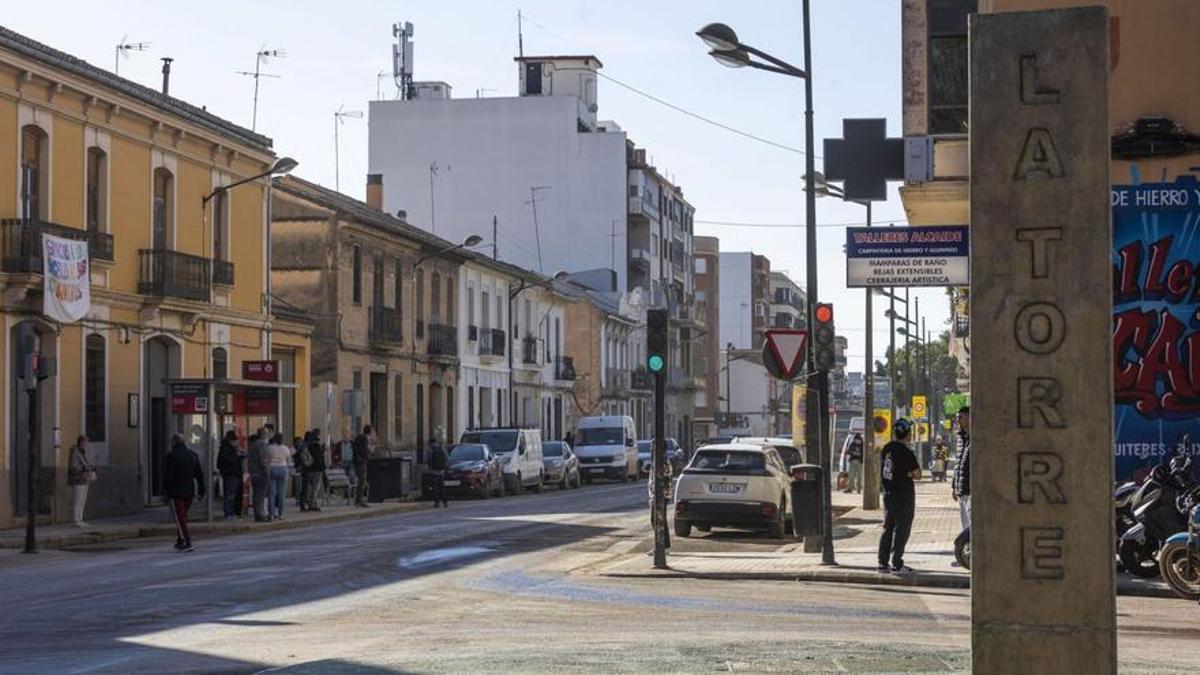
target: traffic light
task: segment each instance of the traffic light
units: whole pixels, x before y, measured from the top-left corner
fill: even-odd
[[[834,315],[832,303],[816,303],[814,307],[813,336],[814,359],[817,370],[824,371],[833,370],[836,366]]]
[[[646,366],[651,373],[656,374],[663,372],[667,363],[668,351],[668,313],[666,309],[648,309],[647,314],[647,357]]]

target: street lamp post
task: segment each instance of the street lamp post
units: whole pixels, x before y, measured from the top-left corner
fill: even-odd
[[[721,64],[730,67],[749,67],[803,79],[805,92],[805,174],[807,318],[811,322],[818,293],[816,254],[816,210],[813,110],[810,0],[802,0],[804,65],[802,69],[739,41],[735,31],[723,23],[706,24],[697,34],[711,49],[710,55]],[[823,510],[822,563],[829,565],[835,564],[832,533],[830,473],[832,469],[828,407],[828,373],[816,369],[811,340],[807,352],[806,427],[805,440],[806,448],[818,450],[825,479],[822,488]],[[757,57],[763,61],[752,60],[751,56]]]

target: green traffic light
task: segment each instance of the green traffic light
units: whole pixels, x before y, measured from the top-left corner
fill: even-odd
[[[658,372],[662,370],[664,366],[664,359],[659,355],[651,355],[648,360],[648,367],[651,372]]]

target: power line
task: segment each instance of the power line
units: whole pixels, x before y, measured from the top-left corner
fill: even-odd
[[[798,228],[805,226],[801,223],[761,223],[728,221],[698,220],[692,221],[696,224],[724,227],[769,228]],[[867,222],[844,222],[842,223],[817,223],[816,228],[834,228],[867,226]],[[889,224],[907,224],[906,218],[895,218],[884,220],[873,220],[871,226],[883,226]]]

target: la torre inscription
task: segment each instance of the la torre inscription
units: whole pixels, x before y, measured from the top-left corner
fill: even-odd
[[[1012,327],[1016,345],[1025,353],[1040,357],[1051,357],[1062,348],[1069,329],[1065,313],[1051,300],[1037,300],[1023,305],[1016,313]],[[1048,504],[1067,505],[1069,496],[1063,486],[1065,463],[1057,451],[1049,448],[1018,452],[1017,500],[1020,505],[1032,505],[1042,501]],[[1033,372],[1017,375],[1017,422],[1020,429],[1033,429],[1040,424],[1048,429],[1065,430],[1069,426],[1060,406],[1065,393],[1059,380],[1049,374]],[[1026,579],[1057,580],[1064,578],[1064,546],[1067,529],[1059,524],[1020,528],[1021,576]],[[1050,130],[1045,128],[1030,128],[1016,162],[1013,178],[1017,181],[1064,179],[1066,171]],[[1015,232],[1016,244],[1028,250],[1028,265],[1025,271],[1029,278],[1052,280],[1056,270],[1053,263],[1054,247],[1065,243],[1065,227],[1040,222],[1036,227],[1018,227]],[[1037,53],[1020,56],[1020,100],[1023,105],[1060,105],[1061,93],[1038,80]]]

